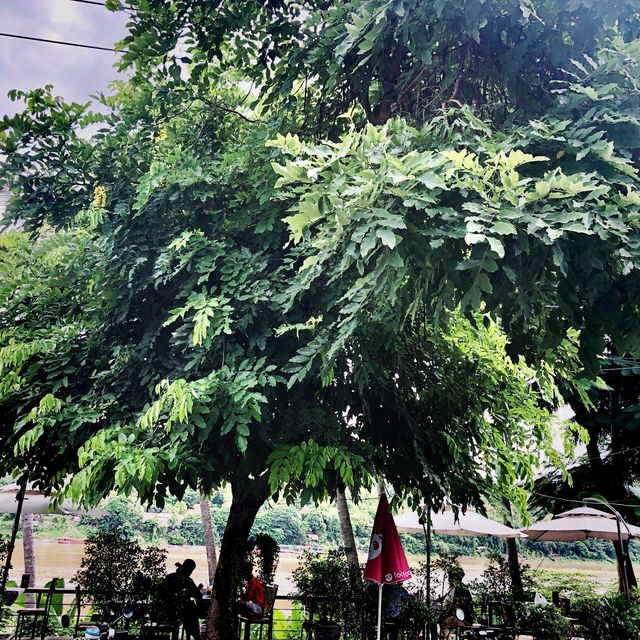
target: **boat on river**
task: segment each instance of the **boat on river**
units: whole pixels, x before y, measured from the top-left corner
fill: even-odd
[[[84,539],[64,538],[58,538],[57,541],[58,544],[84,544],[85,540]]]

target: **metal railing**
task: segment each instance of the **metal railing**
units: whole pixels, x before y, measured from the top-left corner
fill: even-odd
[[[273,617],[273,640],[305,640],[311,637],[310,625],[317,617],[315,606],[294,595],[278,595],[275,601]],[[53,597],[49,622],[50,636],[73,636],[78,618],[77,588],[56,588]],[[2,626],[0,633],[11,633],[15,631],[16,618],[18,609],[28,606],[42,606],[48,590],[47,588],[30,588],[20,591],[18,598],[10,605],[3,605]],[[90,605],[81,602],[80,621],[89,621],[91,614]],[[135,636],[136,622],[123,620],[116,626],[125,627],[132,625]],[[365,630],[366,624],[364,615],[361,623],[363,628],[362,637],[366,635]],[[64,616],[68,616],[68,624],[63,626],[61,620]],[[33,596],[32,602],[27,601],[29,595]]]

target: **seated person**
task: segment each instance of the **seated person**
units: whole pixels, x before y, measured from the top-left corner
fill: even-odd
[[[157,606],[159,615],[165,621],[173,624],[182,623],[187,638],[194,638],[194,640],[200,640],[200,628],[198,614],[198,604],[202,596],[201,590],[195,583],[191,576],[197,564],[191,559],[187,559],[182,563],[177,563],[175,572],[167,575],[160,586]]]
[[[412,597],[405,587],[400,584],[394,584],[392,585],[384,585],[382,595],[382,614],[384,619],[395,622],[400,616],[403,604]]]
[[[468,626],[472,624],[474,618],[472,597],[469,588],[463,583],[464,573],[461,567],[457,566],[451,568],[447,574],[449,588],[442,603],[441,622],[444,638],[449,638],[450,634],[449,627],[460,626]],[[462,621],[457,618],[456,613],[459,608],[464,613],[464,620]]]
[[[251,575],[251,578],[247,581],[244,594],[238,601],[239,609],[240,613],[247,615],[259,616],[263,614],[264,610],[264,605],[266,597],[266,588],[263,582],[253,575]]]
[[[397,640],[399,636],[401,622],[400,618],[403,607],[407,601],[411,600],[412,596],[402,584],[383,585],[382,596],[382,616],[383,622],[391,623],[389,634],[390,640]]]

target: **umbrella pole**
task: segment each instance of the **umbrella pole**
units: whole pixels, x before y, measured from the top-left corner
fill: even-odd
[[[427,607],[429,610],[431,606],[431,595],[430,591],[431,587],[431,578],[430,574],[431,570],[431,520],[430,518],[431,514],[430,503],[426,510],[426,525],[424,521],[422,524],[425,537],[426,564],[425,599]],[[425,630],[425,639],[430,640],[431,636],[431,625],[428,620]]]
[[[622,569],[622,583],[624,595],[628,600],[630,593],[628,580],[627,567],[627,555],[625,551],[621,529],[620,517],[616,514],[616,521],[618,537],[618,541],[620,550]]]
[[[4,567],[3,570],[0,586],[0,593],[4,593],[8,579],[12,556],[15,546],[21,515],[27,484],[27,476],[24,476],[20,483],[20,489],[16,497],[17,505],[14,522]]]
[[[383,585],[381,582],[379,585],[378,600],[377,633],[377,640],[381,640],[382,615],[382,593]]]
[[[622,516],[608,501],[595,497],[590,497],[583,500],[584,504],[591,503],[598,504],[604,506],[615,516],[616,520],[619,547],[620,549],[620,558],[618,561],[622,574],[622,585],[623,593],[628,600],[630,593],[627,570],[627,564],[629,557],[624,548],[623,543],[623,536],[621,528],[622,523],[626,528],[630,539],[631,533],[628,526]]]
[[[426,512],[427,518],[425,535],[426,539],[426,569],[427,573],[426,578],[426,598],[427,606],[430,607],[431,603],[431,595],[430,591],[431,587],[431,574],[430,576],[431,568],[431,509],[429,504]]]

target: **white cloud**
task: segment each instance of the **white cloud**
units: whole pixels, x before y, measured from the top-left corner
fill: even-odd
[[[87,9],[93,9],[93,6],[87,5],[86,7],[70,2],[53,1],[49,3],[49,7],[48,16],[51,23],[58,25],[71,25],[75,28],[89,28],[91,23]]]
[[[120,76],[113,67],[118,55],[110,52],[0,37],[0,116],[13,113],[23,107],[10,102],[6,96],[8,91],[13,88],[28,90],[52,83],[55,92],[69,101],[87,102],[92,94],[102,91],[108,93],[109,84]],[[64,0],[0,0],[0,23],[4,32],[22,35],[110,47],[126,34],[127,15],[123,13],[112,13],[101,7],[74,3]]]

